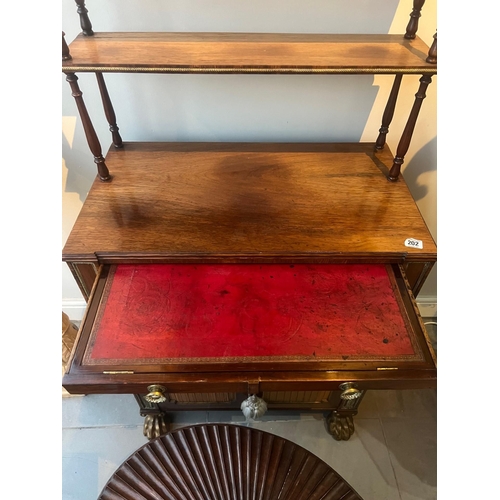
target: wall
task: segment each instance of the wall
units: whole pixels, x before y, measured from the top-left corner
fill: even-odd
[[[156,75],[110,74],[105,77],[124,141],[143,140],[204,141],[375,141],[392,82],[392,76],[226,75]],[[412,5],[411,0],[357,0],[255,0],[251,2],[238,0],[86,0],[94,31],[207,31],[345,33],[403,33],[407,24]],[[96,171],[68,84],[62,75],[62,244],[66,240],[95,176]],[[414,136],[402,170],[411,191],[433,236],[437,240],[436,199],[437,154],[436,107],[437,77],[434,77],[421,111]],[[79,74],[79,83],[104,152],[111,142],[94,74]],[[394,152],[418,87],[418,76],[404,76],[395,116],[386,141]],[[63,309],[75,320],[81,314],[82,296],[67,267],[63,263],[62,276]],[[436,0],[427,0],[422,12],[418,34],[429,46],[437,26]],[[62,0],[62,26],[69,44],[81,30],[74,0]],[[436,273],[434,269],[418,299],[423,302],[436,303]]]

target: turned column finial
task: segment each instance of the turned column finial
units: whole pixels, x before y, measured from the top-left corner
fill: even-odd
[[[119,127],[117,126],[115,113],[109,95],[104,79],[102,72],[95,72],[96,76],[106,117],[109,125],[109,129],[112,135],[112,140],[115,147],[119,148],[123,147],[122,139],[119,133]]]
[[[82,96],[83,94],[80,89],[78,83],[78,77],[73,73],[66,73],[66,79],[70,85],[72,92],[72,94],[75,99],[89,147],[94,157],[95,164],[96,162],[99,178],[103,181],[111,181],[111,176],[103,158],[101,146],[87,110]]]
[[[63,61],[67,60],[71,60],[72,58],[70,54],[69,48],[65,40],[65,34],[63,30],[62,35],[62,59]]]
[[[92,25],[88,15],[88,11],[85,6],[85,0],[75,0],[77,6],[77,12],[80,17],[80,23],[82,30],[83,34],[87,36],[91,36],[95,34],[92,29]]]
[[[403,74],[396,74],[394,81],[388,101],[386,105],[382,119],[381,127],[379,130],[379,135],[376,141],[375,146],[375,150],[381,150],[385,147],[387,133],[389,132],[389,126],[393,118],[397,99],[402,79]]]
[[[404,36],[405,39],[413,39],[416,37],[416,33],[418,29],[419,18],[421,17],[421,10],[426,0],[414,0],[413,5],[413,9],[410,15],[410,20],[407,26],[405,35]]]
[[[396,181],[399,176],[402,164],[404,163],[404,157],[408,151],[412,136],[422,103],[426,96],[426,89],[432,80],[430,75],[423,75],[420,79],[420,86],[415,96],[415,100],[407,122],[397,148],[396,156],[394,157],[393,164],[389,173],[388,179],[391,181]]]
[[[433,37],[433,42],[430,48],[428,53],[428,57],[426,58],[426,62],[433,64],[437,64],[437,32],[436,32]]]

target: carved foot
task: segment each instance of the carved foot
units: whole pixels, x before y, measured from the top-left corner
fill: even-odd
[[[348,440],[354,432],[353,416],[357,414],[357,410],[365,392],[357,388],[357,384],[353,382],[345,382],[339,385],[339,389],[343,391],[340,395],[340,402],[337,408],[330,413],[327,418],[327,428],[329,433],[338,441],[344,440]]]
[[[160,413],[156,414],[150,414],[146,415],[144,423],[143,432],[144,436],[151,440],[169,432],[169,427],[164,413]]]
[[[328,431],[333,437],[336,441],[346,440],[350,439],[354,432],[354,428],[353,417],[350,415],[339,415],[334,411],[330,413],[327,419],[327,423]]]

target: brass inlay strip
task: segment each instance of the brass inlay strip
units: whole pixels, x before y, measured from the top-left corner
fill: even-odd
[[[142,67],[114,66],[68,66],[62,66],[62,72],[111,72],[134,73],[183,73],[206,74],[210,73],[221,74],[249,74],[253,73],[264,74],[366,74],[428,74],[433,75],[437,73],[436,67],[423,68],[421,67],[399,68],[385,68],[381,67],[367,68],[300,68],[294,67],[272,68],[241,67],[235,68],[229,67],[225,68],[211,67]]]
[[[134,372],[132,371],[104,371],[101,373],[106,374],[113,374],[111,375],[118,374],[134,374]]]

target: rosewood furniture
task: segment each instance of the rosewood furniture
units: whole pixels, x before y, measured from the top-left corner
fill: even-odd
[[[436,259],[436,246],[400,172],[430,79],[436,72],[436,37],[430,50],[416,34],[423,0],[415,0],[405,35],[328,35],[211,33],[94,33],[84,1],[77,1],[83,32],[68,46],[63,38],[63,69],[74,95],[98,173],[62,253],[89,305],[62,385],[71,393],[134,393],[145,421],[144,433],[151,439],[168,430],[168,411],[241,408],[255,418],[267,408],[328,411],[328,429],[335,439],[349,439],[354,430],[353,420],[366,389],[433,388],[436,384],[436,363],[415,299]],[[123,142],[103,76],[107,72],[174,73],[393,74],[394,82],[377,137],[370,143],[275,144],[271,143],[169,143]],[[78,85],[77,72],[95,72],[113,143],[104,157]],[[404,74],[421,74],[420,84],[395,156],[385,143]]]

